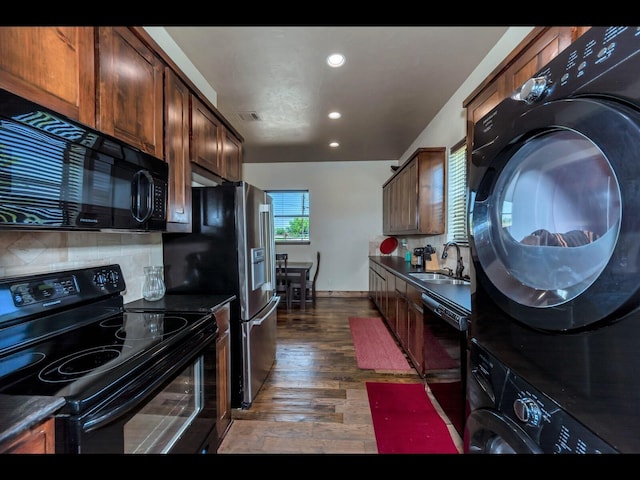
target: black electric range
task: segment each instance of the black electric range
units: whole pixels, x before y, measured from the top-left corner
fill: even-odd
[[[39,395],[64,397],[67,403],[58,413],[59,418],[90,416],[108,402],[119,408],[131,408],[131,399],[143,398],[178,376],[183,369],[209,346],[215,344],[217,325],[212,313],[203,311],[180,311],[155,309],[151,311],[128,311],[124,308],[122,293],[126,288],[120,265],[103,266],[0,280],[0,393],[12,395]]]

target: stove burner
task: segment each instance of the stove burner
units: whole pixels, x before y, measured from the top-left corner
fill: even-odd
[[[81,377],[100,374],[117,366],[119,362],[113,362],[113,360],[119,358],[125,348],[132,348],[125,345],[115,346],[102,346],[84,350],[65,356],[51,363],[45,367],[39,372],[38,376],[42,381],[50,383],[69,382]]]
[[[43,360],[47,356],[41,352],[19,352],[1,359],[0,360],[0,378],[10,373],[13,373],[36,364]]]
[[[162,313],[142,313],[140,314],[135,314],[134,320],[130,321],[131,315],[125,320],[125,324],[115,334],[118,339],[125,340],[139,340],[159,337],[165,335],[169,335],[177,332],[184,328],[188,322],[184,317],[168,316]],[[142,315],[144,321],[140,321],[138,315]]]

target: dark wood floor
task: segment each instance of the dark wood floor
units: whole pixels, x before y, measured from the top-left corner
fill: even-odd
[[[337,454],[377,454],[377,449],[365,384],[372,381],[422,382],[416,371],[404,373],[400,372],[364,370],[358,368],[348,320],[350,316],[381,316],[369,298],[335,298],[319,297],[315,307],[309,307],[302,313],[297,307],[288,313],[285,308],[278,311],[278,342],[275,362],[271,372],[249,409],[233,409],[233,422],[217,453],[226,454],[314,454],[318,453]],[[461,452],[461,441],[453,427],[449,426],[453,438]],[[428,394],[437,407],[437,402],[425,386]]]

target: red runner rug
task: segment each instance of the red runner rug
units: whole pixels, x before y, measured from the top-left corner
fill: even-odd
[[[349,323],[354,344],[357,364],[360,369],[388,370],[411,371],[412,369],[400,348],[396,343],[381,318],[377,317],[364,318],[358,317],[349,317]]]
[[[431,402],[425,390],[424,385],[417,383],[398,383],[366,382],[366,385],[378,450],[382,454],[454,454],[459,453],[457,447],[452,439],[447,426]]]
[[[448,417],[451,423],[462,437],[463,436],[464,420],[464,404],[462,399],[465,395],[461,381],[455,381],[453,382],[433,382],[428,383],[431,392],[444,412]]]

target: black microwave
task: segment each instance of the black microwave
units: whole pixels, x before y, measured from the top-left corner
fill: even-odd
[[[119,231],[165,231],[167,221],[168,165],[162,160],[133,147],[115,138],[81,124],[0,88],[0,229]]]

